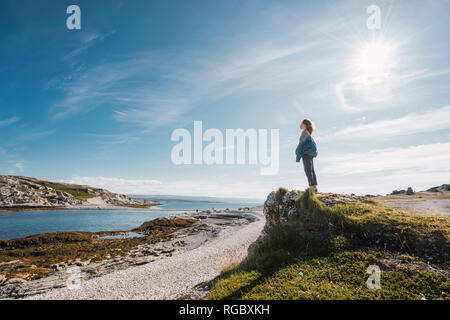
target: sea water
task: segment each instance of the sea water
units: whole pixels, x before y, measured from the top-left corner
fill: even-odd
[[[163,211],[159,212],[155,211],[129,210],[35,210],[31,211],[0,211],[0,239],[10,239],[19,238],[42,233],[68,231],[86,231],[90,232],[107,231],[125,231],[133,229],[139,226],[143,223],[165,215],[175,213]]]
[[[138,227],[143,223],[163,216],[198,210],[204,210],[213,208],[218,209],[235,209],[260,205],[264,202],[258,202],[253,200],[209,198],[195,197],[150,196],[146,199],[157,201],[162,204],[155,209],[139,210],[45,210],[19,211],[0,211],[0,239],[8,239],[21,238],[36,234],[52,232],[73,231],[85,231],[89,232],[108,231],[126,231]],[[136,196],[134,197],[144,198],[144,196]]]

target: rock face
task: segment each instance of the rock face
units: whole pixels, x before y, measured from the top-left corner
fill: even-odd
[[[266,218],[266,223],[262,235],[258,241],[261,241],[267,233],[274,225],[287,223],[290,217],[299,214],[298,210],[295,204],[295,199],[301,195],[302,191],[289,191],[281,189],[280,190],[271,192],[268,196],[264,206],[264,214]],[[370,196],[345,195],[333,193],[317,193],[316,197],[324,204],[331,207],[348,202],[361,201],[367,200]]]
[[[100,198],[103,205],[122,206],[131,206],[150,205],[153,203],[148,201],[130,198],[124,195],[113,193],[103,189],[94,188],[86,186],[61,183],[51,182],[28,177],[0,175],[0,208],[31,207],[73,207],[89,205],[89,199]]]
[[[391,191],[393,192],[389,195],[414,195],[414,191],[413,191],[412,187],[409,187],[405,190],[397,190]]]
[[[443,184],[443,185],[435,187],[433,187],[427,190],[427,191],[432,192],[437,192],[450,191],[450,184]]]
[[[302,193],[299,191],[290,191],[280,195],[280,191],[274,192],[269,194],[265,202],[264,207],[264,214],[266,218],[266,223],[263,231],[264,235],[272,227],[280,222],[282,223],[287,222],[288,218],[292,215],[296,214],[297,210],[295,206],[295,199]],[[278,204],[281,203],[281,205]]]

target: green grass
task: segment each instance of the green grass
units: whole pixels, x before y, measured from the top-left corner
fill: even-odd
[[[79,200],[84,200],[92,198],[97,196],[103,191],[97,188],[93,188],[85,186],[72,184],[60,183],[47,181],[24,177],[16,177],[21,179],[23,183],[27,183],[24,181],[27,181],[51,188],[55,190],[67,193],[71,195],[75,198]],[[99,194],[91,194],[86,190],[90,189]]]
[[[428,299],[450,299],[450,289],[448,275],[448,263],[450,218],[445,216],[432,216],[407,214],[381,205],[374,201],[350,203],[329,207],[320,202],[311,191],[306,191],[296,199],[295,204],[299,213],[291,217],[289,223],[277,225],[270,230],[265,239],[241,264],[225,272],[216,279],[209,294],[209,299],[420,299],[423,295]],[[377,264],[381,269],[381,290],[371,290],[366,287],[366,281],[369,276],[366,272],[367,266]],[[282,198],[276,197],[279,205]]]
[[[96,197],[99,195],[97,194],[91,194],[87,192],[88,187],[84,187],[79,185],[73,185],[56,183],[44,181],[40,181],[39,184],[55,189],[55,190],[67,193],[71,195],[75,198],[79,200],[84,200]],[[100,193],[101,191],[97,189],[92,189]]]

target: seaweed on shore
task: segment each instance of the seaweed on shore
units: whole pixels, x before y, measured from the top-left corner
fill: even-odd
[[[175,218],[171,219],[159,218],[145,223],[139,227],[130,231],[98,232],[94,233],[88,232],[60,232],[40,234],[18,239],[8,240],[0,240],[0,285],[5,284],[10,278],[19,278],[27,281],[44,277],[55,270],[57,264],[79,264],[83,265],[92,262],[96,262],[112,258],[119,258],[132,249],[141,244],[152,244],[167,241],[173,238],[173,233],[181,229],[186,228],[194,224],[197,220],[190,218]],[[103,235],[124,234],[122,233],[135,232],[144,234],[144,237],[117,239],[101,239]]]

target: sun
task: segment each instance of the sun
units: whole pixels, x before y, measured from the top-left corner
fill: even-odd
[[[357,60],[357,67],[362,73],[372,75],[381,74],[385,73],[389,66],[391,62],[391,52],[392,50],[390,46],[384,43],[380,42],[372,42],[374,43],[369,43],[362,46],[358,53]]]

